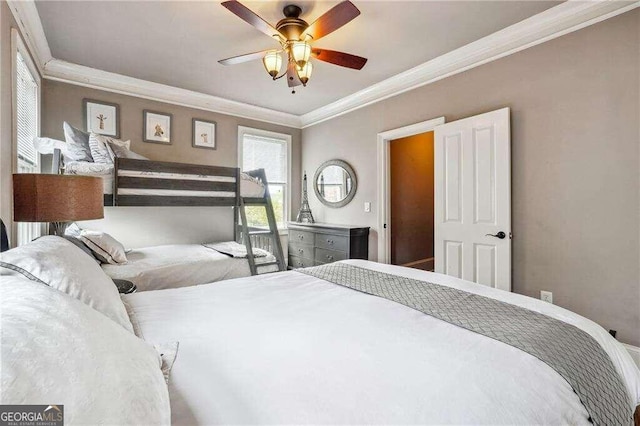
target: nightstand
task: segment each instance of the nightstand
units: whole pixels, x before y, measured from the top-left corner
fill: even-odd
[[[117,288],[120,294],[129,294],[133,293],[137,290],[137,286],[132,282],[127,280],[117,279],[113,279],[113,281]]]

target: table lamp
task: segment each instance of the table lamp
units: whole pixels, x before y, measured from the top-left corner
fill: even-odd
[[[99,219],[104,217],[103,202],[103,183],[101,177],[87,176],[77,176],[50,174],[13,174],[14,214],[14,222],[50,222],[49,234],[63,236],[67,226],[71,221]]]

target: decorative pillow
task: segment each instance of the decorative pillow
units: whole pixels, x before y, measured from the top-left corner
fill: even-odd
[[[112,161],[113,161],[117,158],[137,159],[142,160],[149,160],[148,158],[134,152],[124,146],[119,145],[110,141],[111,142],[107,142],[107,149]]]
[[[112,280],[108,277],[97,263],[83,253],[75,245],[61,237],[53,236],[44,236],[32,242],[7,251],[0,254],[0,275],[15,274],[16,270],[29,278],[28,274],[54,288],[63,292],[93,308],[113,320],[127,330],[133,333],[133,328],[117,289]]]
[[[127,332],[104,316],[76,300],[54,289],[21,277],[3,277],[0,304],[2,314],[0,318],[2,362],[2,372],[0,384],[2,404],[56,403],[64,405],[65,424],[146,425],[169,425],[171,420],[168,390],[160,365],[160,357],[152,346],[133,334]]]
[[[72,126],[68,123],[64,121],[63,125],[66,143],[67,143],[67,148],[63,153],[67,161],[77,161],[92,162],[94,161],[91,155],[91,150],[89,144],[89,134]]]
[[[85,253],[98,263],[100,263],[100,259],[96,258],[94,254],[79,238],[72,236],[65,235],[63,238],[64,238],[79,248]]]
[[[104,258],[106,261],[102,263],[118,264],[122,264],[127,262],[127,259],[124,247],[122,244],[110,235],[106,233],[98,231],[94,231],[83,229],[80,234],[80,240],[88,246],[94,253],[98,259]]]
[[[93,133],[91,133],[89,139],[89,145],[94,162],[99,163],[105,163],[109,164],[114,162],[109,153],[107,146],[108,143],[129,149],[130,144],[130,140],[124,141]]]

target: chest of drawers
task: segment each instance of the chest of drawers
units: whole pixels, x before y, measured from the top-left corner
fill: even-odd
[[[368,259],[368,245],[369,227],[358,227],[318,223],[313,224],[290,222],[288,224],[289,236],[288,241],[289,267],[293,269],[303,267],[314,266],[346,259]]]

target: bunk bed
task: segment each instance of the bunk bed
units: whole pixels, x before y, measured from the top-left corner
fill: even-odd
[[[123,158],[114,158],[114,164],[87,163],[83,166],[78,163],[64,165],[60,150],[55,148],[52,167],[54,172],[72,174],[86,174],[100,176],[104,179],[104,205],[116,207],[125,206],[189,206],[234,207],[234,241],[246,247],[246,256],[240,259],[221,254],[204,245],[196,244],[152,247],[135,250],[128,254],[129,263],[122,265],[103,265],[103,269],[114,279],[122,279],[133,282],[141,290],[148,290],[196,285],[226,279],[286,270],[283,253],[264,169],[242,172],[238,168]],[[265,208],[269,229],[250,227],[247,223],[245,206],[261,206]],[[255,248],[268,251],[268,255],[254,255]]]

